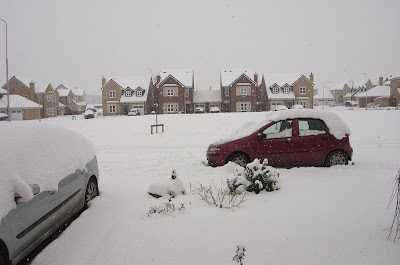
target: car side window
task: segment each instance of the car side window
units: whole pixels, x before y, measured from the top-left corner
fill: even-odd
[[[263,132],[262,138],[265,139],[285,138],[293,136],[292,135],[293,120],[284,120],[275,123],[266,128]]]
[[[298,120],[299,130],[299,136],[304,136],[321,135],[326,133],[326,127],[325,123],[321,120],[317,119],[300,119]]]

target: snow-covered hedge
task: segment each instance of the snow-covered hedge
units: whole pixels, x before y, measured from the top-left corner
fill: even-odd
[[[262,164],[257,158],[251,163],[247,164],[245,168],[237,172],[236,177],[230,180],[228,178],[227,183],[229,190],[233,193],[241,193],[245,191],[258,193],[262,190],[265,190],[269,192],[279,189],[278,180],[279,174],[275,171],[273,167],[268,166],[267,159],[265,159]]]

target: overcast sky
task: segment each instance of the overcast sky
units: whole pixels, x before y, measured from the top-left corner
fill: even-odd
[[[165,68],[187,68],[195,70],[195,82],[198,89],[218,88],[220,69],[228,67],[245,67],[260,73],[314,73],[317,89],[325,82],[335,82],[365,79],[364,72],[370,77],[386,76],[400,72],[400,0],[334,0],[230,1],[208,0],[187,1],[77,0],[60,1],[52,0],[0,0],[0,17],[8,22],[8,43],[9,77],[18,76],[40,82],[51,82],[54,87],[62,83],[85,89],[87,94],[100,94],[101,77],[129,76],[149,74],[149,68],[155,74]],[[6,80],[5,61],[5,25],[0,20],[0,84],[4,85]]]

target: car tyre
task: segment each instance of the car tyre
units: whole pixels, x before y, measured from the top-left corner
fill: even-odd
[[[245,167],[250,161],[246,154],[240,153],[233,153],[228,159],[228,161],[234,162],[240,166]]]
[[[332,152],[327,156],[326,160],[326,164],[328,167],[336,165],[347,165],[348,163],[348,158],[346,154],[343,151],[337,150]]]
[[[90,201],[94,199],[95,197],[99,195],[98,186],[95,177],[91,177],[88,183],[86,188],[85,195],[84,209],[86,209],[89,207],[90,203]]]

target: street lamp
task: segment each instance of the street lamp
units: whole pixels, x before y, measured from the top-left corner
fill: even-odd
[[[8,45],[7,30],[8,32],[7,26],[7,22],[4,20],[0,18],[0,20],[4,22],[6,26],[6,76],[7,94],[7,111],[8,121],[11,121],[10,112],[9,95],[9,87],[8,70]]]
[[[366,77],[365,89],[366,95],[366,109],[367,111],[368,104],[367,89],[367,84],[368,80],[367,77],[367,73],[363,73]]]

